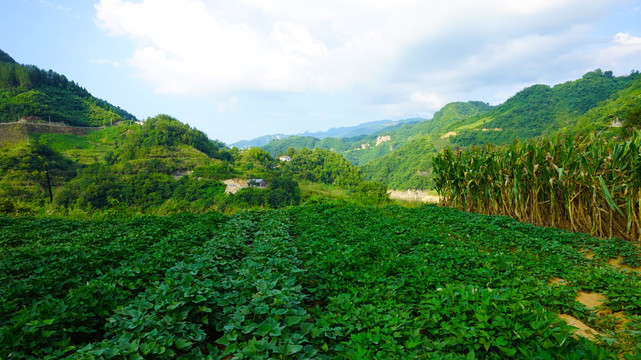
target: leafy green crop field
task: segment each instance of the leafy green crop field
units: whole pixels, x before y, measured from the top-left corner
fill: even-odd
[[[587,235],[525,225],[506,217],[484,216],[436,206],[371,208],[354,206],[320,205],[269,211],[247,211],[228,216],[217,213],[134,218],[129,220],[85,221],[45,218],[0,218],[0,359],[307,359],[594,359],[639,358],[641,354],[641,276],[635,271],[612,266],[606,262],[616,258],[631,267],[641,266],[639,248],[624,240],[598,240]],[[558,315],[572,315],[595,330],[590,339],[580,336]],[[606,301],[594,310],[575,300],[580,293],[600,294]],[[550,279],[564,279],[563,285],[553,284]]]

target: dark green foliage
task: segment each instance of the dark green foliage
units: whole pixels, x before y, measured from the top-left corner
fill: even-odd
[[[267,205],[267,192],[265,189],[261,189],[253,187],[248,187],[240,190],[234,194],[230,194],[226,202],[226,207],[239,208],[249,208],[262,207]]]
[[[15,60],[9,55],[0,49],[0,63],[15,63]]]
[[[433,184],[431,173],[432,156],[436,153],[433,144],[429,137],[425,137],[413,141],[388,155],[379,159],[373,161],[361,167],[365,179],[373,181],[385,183],[389,188],[398,189],[420,189],[431,188]]]
[[[64,157],[58,152],[45,144],[35,140],[14,149],[3,149],[0,153],[0,171],[5,173],[11,171],[22,171],[31,173],[35,172],[44,171],[44,164],[48,165],[49,170],[58,171],[63,177],[67,179],[73,176],[73,170],[77,167],[72,161]]]
[[[490,217],[430,206],[413,208],[318,205],[270,211],[241,212],[229,217],[214,213],[197,216],[185,214],[114,221],[81,221],[0,217],[0,358],[32,359],[91,358],[117,359],[204,358],[395,359],[424,358],[447,359],[612,359],[629,351],[628,358],[638,357],[641,306],[638,302],[641,278],[637,273],[615,270],[604,263],[619,256],[638,261],[638,252],[632,244],[526,225],[504,217]],[[622,309],[631,321],[625,328],[615,328],[607,315],[596,315],[574,300],[578,291],[597,292],[608,296],[605,305],[615,312]],[[602,343],[572,336],[573,329],[556,316],[569,313],[602,333]],[[563,277],[567,286],[549,285],[550,277]],[[590,261],[581,252],[589,249],[597,255]]]
[[[290,176],[279,176],[271,180],[267,188],[259,188],[252,186],[240,190],[234,194],[230,194],[225,204],[226,207],[237,208],[246,208],[269,207],[276,209],[291,206],[295,206],[299,204],[301,200],[301,191],[297,182],[293,180]]]
[[[50,176],[51,185],[55,188],[74,177],[79,166],[48,146],[38,141],[33,140],[29,143],[10,148],[0,148],[0,198],[4,198],[13,205],[13,209],[23,212],[29,208],[42,206],[45,202],[49,202],[48,189],[45,172],[45,163],[47,166],[50,174],[57,174]],[[29,203],[30,207],[17,206],[18,202]]]
[[[229,162],[223,161],[222,162],[214,163],[211,165],[205,165],[194,168],[193,172],[193,176],[199,178],[204,178],[216,180],[222,180],[234,177],[236,175],[237,175],[235,171],[232,167]]]
[[[278,177],[271,181],[268,188],[267,197],[267,201],[271,208],[281,208],[289,206],[297,206],[301,200],[301,192],[297,182],[296,182],[289,177],[284,176],[282,177]]]
[[[185,145],[190,146],[200,151],[209,157],[227,160],[231,160],[231,156],[228,152],[222,151],[224,147],[222,143],[210,140],[204,133],[198,130],[194,129],[172,117],[167,115],[157,115],[156,117],[147,119],[141,126],[133,126],[129,128],[127,132],[123,133],[123,138],[118,148],[116,155],[122,160],[130,160],[142,157],[148,157],[154,148],[160,146],[171,150],[180,145]]]
[[[426,134],[430,134],[439,133],[449,127],[451,123],[469,118],[476,115],[483,114],[493,109],[493,107],[486,103],[478,101],[471,101],[467,102],[457,102],[449,103],[434,114],[433,118],[429,121],[425,122],[425,128]]]
[[[291,174],[296,179],[348,187],[356,185],[361,181],[361,173],[359,169],[350,163],[338,153],[329,150],[317,148],[313,150],[306,148],[298,150],[291,149],[286,152],[291,157],[291,161],[282,164],[282,173]]]
[[[15,210],[15,207],[13,203],[10,199],[4,198],[5,199],[0,199],[0,214],[13,214]]]
[[[77,206],[81,208],[98,209],[105,209],[118,204],[123,204],[135,209],[142,211],[159,206],[171,199],[189,203],[198,203],[201,208],[211,208],[224,194],[225,185],[216,180],[202,179],[189,175],[181,177],[177,180],[172,176],[154,172],[142,171],[132,175],[115,173],[109,166],[93,165],[87,167],[80,172],[79,176],[56,193],[54,202],[59,205],[65,207]]]
[[[377,206],[389,204],[391,201],[389,198],[387,186],[384,183],[368,181],[363,181],[358,185],[354,191],[354,200],[358,203],[362,205],[371,206]]]
[[[624,121],[623,125],[628,135],[633,133],[633,131],[641,129],[641,101],[635,106],[637,107],[632,107],[623,111],[622,114]]]
[[[275,156],[280,153],[285,153],[286,150],[290,148],[295,149],[301,149],[305,148],[312,149],[316,148],[316,146],[320,141],[319,139],[309,136],[294,136],[283,139],[274,140],[270,142],[262,147],[264,149],[273,156]]]

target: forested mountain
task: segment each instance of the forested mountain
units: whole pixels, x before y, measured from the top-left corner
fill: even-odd
[[[475,145],[488,142],[500,144],[509,142],[516,138],[525,139],[543,135],[552,135],[563,129],[577,129],[577,121],[590,110],[620,91],[632,84],[638,77],[639,73],[634,70],[629,76],[614,77],[611,71],[602,71],[598,69],[592,72],[587,73],[580,79],[559,84],[552,87],[545,85],[537,85],[531,86],[519,92],[505,102],[486,114],[472,117],[449,125],[444,130],[456,132],[450,141],[459,146]],[[596,124],[585,124],[584,130],[596,129]]]
[[[229,145],[232,147],[235,147],[239,149],[245,149],[253,147],[261,147],[269,143],[274,140],[277,140],[289,137],[292,135],[276,134],[273,135],[265,135],[254,139],[248,140],[242,140]]]
[[[508,143],[515,139],[527,139],[539,136],[553,136],[557,134],[575,134],[580,132],[607,131],[615,135],[621,134],[620,126],[629,129],[641,125],[641,78],[636,70],[627,76],[614,77],[610,71],[597,70],[586,74],[580,79],[550,87],[546,85],[534,85],[519,92],[502,104],[478,115],[463,117],[458,121],[444,122],[439,126],[435,126],[429,135],[416,139],[412,143],[362,166],[363,174],[366,179],[386,182],[390,188],[431,188],[431,161],[433,154],[447,147],[464,147],[488,143],[497,144]]]
[[[51,70],[46,71],[35,66],[17,64],[7,53],[0,51],[0,122],[14,122],[21,118],[38,119],[45,121],[63,122],[68,125],[83,126],[99,126],[118,122],[124,120],[135,120],[134,116],[121,108],[114,106],[103,100],[95,98],[85,89],[66,77]]]
[[[297,149],[306,148],[312,149],[317,148],[332,150],[338,152],[355,165],[363,165],[382,157],[415,140],[436,132],[453,122],[489,111],[492,107],[482,102],[475,101],[473,102],[460,102],[450,103],[437,112],[431,120],[423,120],[416,123],[417,119],[409,119],[377,131],[372,134],[341,138],[333,137],[328,137],[321,139],[309,136],[295,136],[273,141],[262,147],[274,156],[283,153],[289,148]]]
[[[267,145],[272,141],[279,140],[291,137],[313,137],[321,140],[329,137],[336,138],[350,138],[374,134],[384,129],[396,127],[405,124],[414,124],[425,120],[420,118],[411,118],[402,120],[384,120],[368,122],[354,126],[331,128],[327,131],[309,132],[293,135],[287,135],[279,134],[262,136],[251,140],[242,140],[229,145],[241,149],[251,147],[263,147]],[[282,146],[276,145],[280,149]],[[297,143],[298,141],[293,142]]]
[[[421,118],[408,118],[410,119],[396,120],[381,120],[368,122],[353,126],[331,128],[327,131],[307,132],[299,135],[306,136],[310,136],[322,139],[329,137],[342,138],[349,138],[364,135],[371,135],[387,128],[399,126],[405,124],[414,124],[426,120]]]
[[[169,213],[180,211],[230,210],[249,207],[279,207],[298,204],[310,197],[306,187],[314,187],[314,191],[333,191],[346,201],[369,198],[368,193],[383,202],[387,197],[385,188],[363,184],[361,171],[338,154],[326,150],[292,153],[292,163],[282,163],[260,148],[241,150],[227,148],[222,142],[210,139],[203,133],[167,115],[159,115],[138,123],[131,114],[104,101],[92,97],[88,91],[58,73],[18,64],[5,52],[0,53],[0,213],[23,214],[47,212],[92,214],[97,213]],[[262,179],[268,184],[266,188],[248,187],[248,179]],[[59,126],[60,121],[76,127]],[[301,192],[298,182],[304,187]]]
[[[623,127],[625,132],[629,133],[632,129],[641,127],[641,76],[637,76],[635,80],[626,88],[616,93],[606,100],[590,110],[578,119],[575,124],[571,124],[559,131],[574,133],[594,130],[599,131],[610,131],[619,126]]]

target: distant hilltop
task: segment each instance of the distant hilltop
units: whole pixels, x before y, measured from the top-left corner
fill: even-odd
[[[371,135],[385,128],[395,126],[399,126],[403,124],[417,123],[426,120],[421,118],[411,118],[400,120],[382,120],[367,122],[353,126],[331,128],[326,131],[312,132],[307,131],[303,133],[292,135],[279,134],[262,136],[251,140],[241,140],[230,145],[240,149],[252,147],[262,147],[274,140],[279,140],[294,136],[306,136],[321,139],[329,137],[344,138],[354,137],[364,135]]]

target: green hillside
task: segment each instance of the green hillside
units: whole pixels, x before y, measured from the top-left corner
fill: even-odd
[[[317,194],[328,192],[332,200],[360,202],[371,194],[382,202],[387,202],[386,187],[367,183],[361,187],[362,172],[338,154],[328,151],[295,154],[293,163],[281,163],[259,147],[246,150],[229,149],[221,142],[209,139],[205,134],[167,115],[159,115],[138,123],[131,114],[91,95],[86,90],[58,73],[18,64],[6,53],[0,52],[0,213],[15,214],[53,214],[95,216],[140,213],[168,214],[179,211],[204,211],[210,209],[230,211],[248,207],[279,207],[298,204],[311,198],[318,202]],[[248,187],[248,179],[263,179],[267,185],[263,188]],[[302,182],[302,192],[298,182]]]
[[[0,123],[7,122],[15,122],[22,118],[50,122],[63,123],[76,126],[101,126],[125,120],[136,120],[133,115],[118,107],[114,106],[103,100],[93,97],[88,91],[66,77],[51,70],[46,71],[31,65],[22,65],[17,63],[7,54],[0,51]]]
[[[546,85],[537,85],[531,86],[519,92],[502,104],[485,114],[476,116],[451,124],[443,130],[456,132],[451,141],[458,146],[476,145],[486,143],[508,143],[514,139],[526,139],[544,135],[553,135],[565,128],[574,128],[581,117],[604,101],[632,84],[638,77],[638,72],[633,72],[628,76],[614,77],[611,71],[604,72],[598,69],[593,72],[586,73],[581,79],[571,81],[551,87]],[[582,126],[582,130],[595,130],[600,126],[596,123],[587,122]]]
[[[575,124],[571,124],[559,131],[563,133],[569,132],[570,133],[585,132],[591,130],[617,132],[616,127],[622,126],[629,135],[633,128],[639,128],[641,125],[641,76],[638,76],[628,87],[618,92],[597,106],[591,109],[577,120]]]
[[[17,214],[47,214],[103,216],[143,213],[166,214],[182,211],[200,212],[207,210],[233,211],[249,207],[279,207],[298,204],[302,201],[324,202],[328,200],[367,203],[377,198],[374,204],[387,202],[386,186],[362,182],[362,172],[337,153],[325,149],[289,151],[291,162],[280,162],[258,147],[245,150],[227,149],[221,142],[209,140],[204,133],[190,127],[167,115],[159,115],[140,124],[127,122],[111,127],[87,130],[85,134],[75,134],[29,131],[31,124],[4,124],[1,128],[19,129],[8,134],[18,141],[4,143],[0,150],[0,213]],[[265,188],[247,187],[247,179],[265,179],[269,185]],[[228,187],[222,181],[232,179],[232,194],[227,193]]]
[[[417,139],[436,132],[452,123],[475,115],[484,113],[492,109],[487,103],[477,102],[457,102],[448,104],[436,113],[432,119],[418,122],[410,121],[387,127],[372,134],[344,138],[328,137],[321,139],[308,136],[295,136],[273,141],[262,147],[274,156],[283,153],[289,148],[297,149],[306,148],[312,149],[317,148],[327,149],[338,152],[355,165],[363,165],[380,158]]]
[[[561,133],[574,134],[580,132],[607,131],[613,136],[621,132],[618,126],[630,127],[641,124],[641,78],[637,72],[633,72],[628,76],[614,77],[611,72],[597,70],[586,74],[580,79],[550,87],[546,85],[534,85],[519,92],[502,104],[492,108],[486,107],[488,111],[452,121],[434,122],[430,129],[430,135],[419,138],[404,147],[400,147],[393,152],[370,162],[362,166],[364,177],[370,180],[384,181],[390,188],[409,189],[418,186],[423,189],[431,187],[431,159],[435,153],[447,147],[466,147],[484,144],[506,144],[516,139],[530,139],[541,136],[550,136]],[[431,122],[425,122],[418,125],[427,126]],[[449,104],[442,111],[448,110]],[[435,119],[441,119],[435,114]]]

